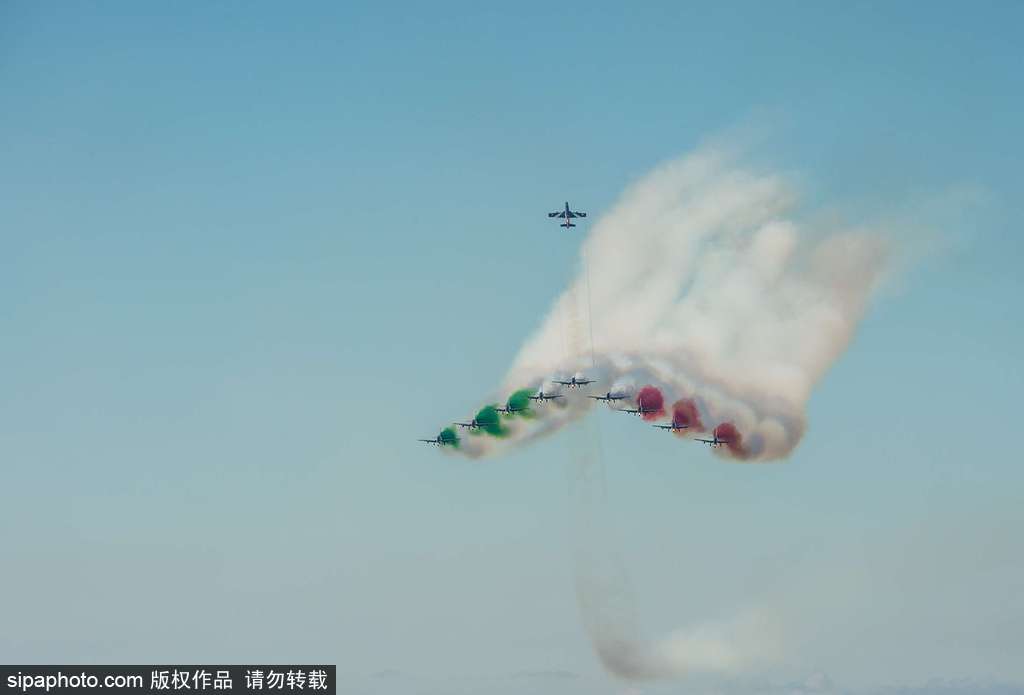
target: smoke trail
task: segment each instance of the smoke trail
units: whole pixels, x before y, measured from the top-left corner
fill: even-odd
[[[574,374],[596,380],[594,392],[628,396],[645,417],[662,418],[669,401],[674,424],[687,426],[683,437],[710,430],[725,445],[715,450],[738,460],[764,460],[785,457],[799,442],[805,428],[804,408],[814,386],[848,344],[884,268],[885,246],[871,235],[849,230],[810,229],[802,223],[796,194],[782,177],[745,168],[733,152],[708,148],[659,168],[628,189],[614,208],[596,223],[581,252],[582,267],[535,334],[525,342],[506,377],[500,393],[516,396],[550,383],[554,375]],[[782,640],[760,610],[680,630],[654,642],[640,639],[624,564],[609,544],[613,536],[608,523],[599,437],[593,433],[595,422],[586,419],[576,430],[572,448],[571,489],[574,502],[576,590],[584,622],[600,661],[615,675],[633,680],[738,672],[769,658]],[[557,405],[535,409],[535,418],[506,418],[502,423],[506,437],[470,437],[460,451],[470,456],[483,456],[545,436],[586,415],[594,406],[584,389],[567,389]],[[586,290],[591,353],[585,357],[580,296]]]
[[[499,414],[493,405],[488,405],[480,409],[474,418],[477,423],[480,427],[481,432],[497,437],[504,436],[507,432],[502,426],[500,421]]]
[[[641,410],[640,414],[643,419],[649,421],[656,421],[665,415],[664,398],[660,390],[654,386],[648,385],[641,389],[636,398],[636,402],[637,408]]]
[[[771,623],[758,611],[743,613],[731,620],[700,624],[673,632],[661,640],[647,641],[640,637],[631,588],[624,564],[614,545],[614,535],[607,511],[607,499],[600,437],[592,420],[586,419],[575,431],[570,444],[570,490],[573,510],[575,588],[582,618],[594,648],[603,665],[613,674],[628,680],[649,680],[737,672],[770,658],[781,642]],[[693,418],[693,401],[680,400],[673,413]]]
[[[748,450],[744,447],[742,435],[733,423],[729,422],[725,422],[717,426],[714,430],[714,436],[720,440],[724,441],[725,445],[734,456],[738,458],[744,459],[750,456]]]
[[[587,289],[587,269],[583,267],[534,335],[526,341],[504,380],[503,394],[525,387],[534,390],[554,374],[584,373],[600,392],[626,384],[648,384],[671,400],[690,398],[705,429],[731,422],[743,447],[721,447],[721,453],[758,461],[784,457],[797,445],[805,429],[804,407],[815,384],[848,345],[882,272],[886,246],[874,235],[843,229],[814,229],[802,224],[797,195],[782,177],[743,166],[735,152],[709,147],[658,168],[628,189],[616,205],[595,224],[580,255],[589,261],[594,362],[575,344],[565,358],[565,331],[580,343],[578,296]],[[568,394],[563,407],[541,410],[533,420],[508,419],[509,435],[502,439],[476,438],[461,450],[472,457],[491,454],[553,432],[590,411],[594,404],[583,393]]]
[[[452,446],[454,448],[458,449],[461,441],[455,429],[451,427],[445,427],[439,434],[439,439],[441,443]]]
[[[534,393],[534,389],[520,389],[514,392],[507,400],[507,407],[510,412],[508,413],[510,417],[532,417],[534,414],[531,408],[531,403],[530,396]]]
[[[685,428],[691,433],[700,433],[704,431],[704,427],[699,414],[695,401],[689,398],[684,398],[675,402],[672,407],[672,424],[678,427]],[[686,436],[681,432],[675,432],[679,436]]]

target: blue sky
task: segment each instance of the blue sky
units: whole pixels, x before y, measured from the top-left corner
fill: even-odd
[[[1021,373],[1022,91],[1020,3],[733,3],[431,5],[113,2],[52,5],[7,2],[0,10],[0,242],[0,549],[4,557],[0,651],[9,662],[328,661],[368,692],[512,692],[527,677],[543,692],[620,692],[591,655],[573,597],[566,509],[566,442],[557,438],[489,463],[456,461],[412,442],[473,407],[498,379],[569,277],[579,237],[557,233],[543,215],[568,198],[598,216],[633,179],[706,140],[736,130],[761,132],[760,161],[795,176],[809,206],[865,220],[888,220],[909,261],[870,311],[855,341],[811,398],[808,435],[788,463],[766,467],[723,466],[710,456],[609,417],[600,420],[615,516],[644,628],[653,635],[753,600],[772,600],[793,626],[798,645],[764,682],[792,684],[821,671],[843,687],[862,689],[948,678],[1024,683],[1024,562],[1020,553],[1022,468],[1016,441]],[[930,229],[924,252],[915,229]]]

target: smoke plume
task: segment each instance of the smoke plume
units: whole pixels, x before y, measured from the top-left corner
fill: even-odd
[[[686,434],[693,433],[702,433],[704,429],[695,401],[691,398],[685,398],[679,400],[672,405],[672,424],[677,427],[685,428],[688,430]],[[683,432],[678,435],[684,436]]]
[[[707,148],[659,167],[627,189],[616,204],[594,224],[582,246],[578,273],[534,334],[523,345],[496,397],[503,399],[523,388],[535,390],[564,374],[581,374],[596,381],[592,393],[627,392],[636,404],[635,385],[647,385],[658,392],[658,409],[682,399],[687,403],[685,417],[693,432],[726,426],[732,438],[728,446],[715,448],[721,453],[750,461],[784,458],[798,443],[805,429],[805,405],[815,384],[849,344],[884,267],[885,246],[878,237],[862,231],[838,228],[819,229],[805,223],[796,192],[783,176],[745,166],[735,152],[720,148]],[[533,408],[535,418],[505,418],[506,437],[474,436],[459,451],[474,457],[491,454],[553,432],[588,413],[595,405],[583,389],[568,388],[559,403]],[[565,345],[566,335],[589,335],[592,345]],[[587,319],[590,331],[578,330]]]

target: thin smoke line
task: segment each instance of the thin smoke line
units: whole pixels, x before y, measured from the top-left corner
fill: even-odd
[[[585,271],[587,292],[588,314],[587,312],[590,343],[591,365],[591,369],[596,366],[594,343],[593,316],[592,309],[591,286],[589,264],[588,258],[586,252],[586,243],[581,244],[581,255]]]

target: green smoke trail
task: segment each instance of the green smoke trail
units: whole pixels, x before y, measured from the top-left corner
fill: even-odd
[[[501,424],[498,412],[493,405],[486,405],[475,416],[476,421],[480,426],[481,431],[490,435],[500,437],[506,435],[507,431]]]
[[[450,445],[455,448],[459,448],[459,438],[455,429],[451,427],[447,427],[442,430],[439,435],[441,441],[443,445]]]
[[[515,391],[509,398],[507,402],[507,408],[518,411],[514,413],[509,413],[510,416],[532,417],[535,413],[530,409],[531,403],[530,397],[534,391],[528,388]]]

